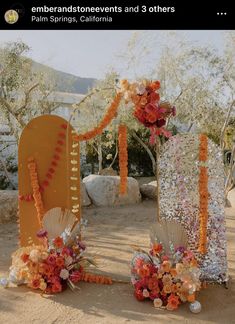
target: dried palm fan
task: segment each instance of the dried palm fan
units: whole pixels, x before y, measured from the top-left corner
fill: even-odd
[[[182,246],[187,247],[187,235],[185,230],[183,226],[179,223],[175,221],[172,221],[161,219],[161,221],[154,225],[150,232],[150,238],[152,243],[157,242],[162,244],[164,249],[165,253],[170,256],[172,253],[172,247]]]
[[[48,239],[52,239],[61,235],[65,233],[69,240],[69,241],[74,239],[76,235],[80,232],[80,224],[78,220],[74,214],[69,210],[67,209],[63,209],[59,207],[56,207],[51,209],[45,213],[43,220],[43,227],[48,233]]]

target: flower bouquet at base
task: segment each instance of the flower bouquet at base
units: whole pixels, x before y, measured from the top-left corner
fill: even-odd
[[[36,234],[41,244],[22,247],[15,251],[12,256],[12,264],[9,270],[9,277],[1,279],[1,285],[5,287],[12,285],[10,284],[20,285],[24,284],[33,289],[40,290],[44,293],[50,294],[62,292],[68,285],[71,289],[75,289],[78,282],[83,281],[108,284],[112,283],[111,278],[95,275],[87,272],[88,267],[92,265],[96,267],[96,263],[92,258],[84,256],[86,248],[85,244],[80,239],[80,234],[81,226],[78,222],[73,214],[68,211],[61,211],[60,208],[45,215],[43,221],[43,228]]]
[[[136,248],[131,264],[131,281],[135,289],[134,293],[137,300],[142,301],[146,299],[150,299],[156,308],[165,308],[168,310],[174,310],[178,308],[181,303],[190,302],[190,310],[194,302],[199,306],[197,308],[200,312],[201,308],[200,303],[196,301],[196,293],[201,289],[200,272],[195,256],[187,247],[184,240],[184,244],[175,244],[177,240],[174,241],[174,236],[169,233],[169,227],[174,228],[182,234],[183,230],[179,223],[172,222],[168,222],[168,225],[164,224],[160,224],[157,230],[153,231],[151,242],[151,249],[149,252]],[[186,238],[183,233],[182,237]]]

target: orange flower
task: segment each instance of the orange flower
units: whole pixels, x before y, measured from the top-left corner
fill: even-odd
[[[198,265],[198,263],[196,259],[195,258],[191,260],[190,265],[193,267],[197,267]]]
[[[127,181],[128,169],[127,167],[128,163],[127,144],[127,129],[126,125],[119,125],[119,129],[118,130],[119,134],[118,138],[119,148],[119,160],[120,178],[120,182],[119,191],[120,195],[122,195],[126,194],[127,190]]]
[[[163,289],[164,293],[168,294],[172,292],[172,286],[169,284],[167,284],[163,286]]]
[[[165,274],[162,279],[162,281],[164,285],[168,285],[172,284],[172,276],[169,274]]]
[[[25,253],[21,255],[21,259],[25,264],[29,259],[29,255]]]
[[[162,266],[161,264],[161,268],[162,268],[164,272],[169,272],[171,267],[171,263],[168,261],[163,261]]]
[[[173,294],[171,294],[168,298],[167,302],[168,301],[166,308],[169,310],[173,310],[177,309],[179,304],[180,304],[179,297]]]
[[[172,284],[171,289],[172,294],[173,293],[177,293],[178,292],[178,288],[176,284]]]
[[[158,282],[157,278],[150,278],[148,281],[148,286],[149,290],[154,291],[158,292],[157,293],[161,290],[159,290]]]
[[[60,237],[56,237],[53,241],[54,246],[57,248],[62,248],[64,246],[63,239]]]
[[[209,196],[208,189],[208,177],[207,168],[204,166],[200,166],[199,175],[199,205],[200,203],[199,210],[199,218],[200,222],[199,229],[200,234],[199,241],[199,245],[198,249],[200,253],[204,254],[206,253],[207,233],[208,210],[208,200]],[[208,151],[207,146],[208,148],[208,143],[207,136],[202,134],[200,136],[199,161],[202,162],[206,162],[207,160]]]
[[[33,197],[35,202],[35,206],[37,213],[38,222],[41,228],[42,226],[42,218],[44,214],[44,209],[41,194],[39,190],[38,174],[37,173],[36,163],[33,157],[30,157],[28,160],[28,167],[30,176],[31,184],[33,191]]]
[[[62,257],[57,257],[56,260],[56,265],[59,267],[63,267],[64,265],[64,258]]]
[[[44,263],[41,263],[39,267],[39,272],[48,276],[49,275],[51,274],[51,268],[48,264]]]
[[[143,266],[143,267],[138,269],[137,272],[137,273],[141,278],[146,277],[150,275],[150,271],[149,271],[148,267]]]
[[[176,277],[177,276],[177,272],[175,268],[171,268],[170,271],[170,273],[172,277]]]
[[[122,98],[122,93],[120,92],[116,94],[116,96],[111,104],[107,110],[107,111],[104,117],[97,127],[94,128],[94,129],[83,134],[80,134],[73,136],[73,140],[76,141],[85,141],[89,140],[102,133],[103,129],[111,122],[114,117],[116,117],[117,112],[120,102]]]
[[[39,289],[40,285],[40,277],[35,277],[37,276],[33,277],[33,278],[30,283],[30,287],[34,289]]]
[[[195,300],[195,294],[191,294],[190,296],[189,294],[187,298],[188,302],[194,302]]]

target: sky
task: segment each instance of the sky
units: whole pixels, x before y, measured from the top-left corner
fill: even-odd
[[[135,35],[141,33],[147,37],[151,50],[152,58],[157,59],[160,54],[161,47],[159,43],[164,43],[164,41],[167,31],[142,31],[138,32],[126,30],[122,31],[82,31],[78,30],[56,31],[57,30],[37,31],[15,30],[13,31],[8,30],[4,31],[0,31],[0,46],[7,42],[16,41],[20,40],[29,45],[31,49],[29,55],[35,61],[45,64],[58,70],[76,75],[82,77],[86,77],[103,78],[110,67],[112,67],[124,77],[126,69],[123,59],[119,58],[120,53],[126,53],[128,41]],[[224,48],[225,42],[225,32],[221,31],[205,31],[176,31],[174,37],[181,36],[199,45],[211,45],[220,51]],[[144,65],[137,67],[137,72],[144,74]],[[160,40],[158,45],[156,39]]]

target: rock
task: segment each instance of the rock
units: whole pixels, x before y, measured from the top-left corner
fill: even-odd
[[[15,221],[17,220],[18,202],[18,191],[16,190],[0,190],[0,223],[5,223]],[[91,205],[91,201],[86,191],[86,189],[84,184],[81,180],[82,205],[85,207]]]
[[[83,182],[81,180],[81,194],[82,206],[86,207],[91,205],[91,201],[87,193],[86,188]]]
[[[233,189],[229,191],[228,196],[228,200],[230,204],[229,208],[230,207],[235,208],[235,188],[233,188]]]
[[[17,217],[18,203],[18,191],[16,190],[0,190],[0,223],[5,223],[9,222],[16,221]]]
[[[143,196],[144,197],[150,199],[156,199],[157,193],[156,195],[157,185],[157,181],[152,181],[146,184],[142,184],[140,187],[140,191]]]
[[[133,177],[128,177],[128,184],[127,195],[123,196],[119,196],[119,190],[120,176],[111,176],[93,175],[89,175],[83,179],[88,194],[91,199],[93,204],[97,206],[111,206],[140,203],[141,197],[138,182]]]
[[[117,176],[117,171],[111,168],[104,168],[104,170],[103,168],[99,174],[101,175],[108,176]]]

